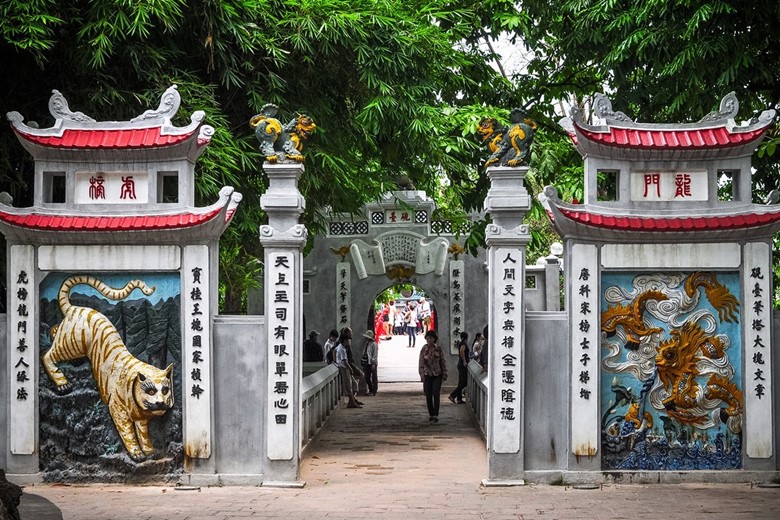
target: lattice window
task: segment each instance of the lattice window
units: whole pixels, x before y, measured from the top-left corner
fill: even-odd
[[[379,224],[384,224],[385,221],[384,212],[372,212],[371,216],[371,220],[372,224],[376,225]]]
[[[429,222],[428,221],[428,216],[427,211],[421,210],[417,211],[415,211],[415,223],[421,224]]]
[[[343,226],[341,222],[331,222],[330,225],[330,234],[333,235],[342,235],[343,233]]]

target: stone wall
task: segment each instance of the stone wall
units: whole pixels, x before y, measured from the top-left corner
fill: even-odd
[[[267,390],[267,373],[266,366],[268,355],[264,342],[265,334],[265,319],[260,316],[216,316],[214,320],[214,443],[215,471],[220,477],[220,483],[257,483],[264,470],[265,417],[264,406]]]

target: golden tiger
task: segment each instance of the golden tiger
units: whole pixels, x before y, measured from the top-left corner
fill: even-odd
[[[58,302],[64,318],[58,325],[52,328],[52,347],[42,356],[42,363],[46,372],[57,387],[57,392],[63,394],[71,391],[71,384],[55,364],[62,361],[71,361],[86,357],[90,360],[93,376],[103,401],[107,405],[114,424],[131,458],[137,463],[155,451],[148,435],[148,422],[150,418],[163,415],[173,406],[172,377],[173,364],[162,370],[139,360],[130,354],[116,329],[106,316],[94,309],[72,305],[69,300],[69,292],[76,285],[87,284],[99,291],[103,296],[113,300],[125,299],[136,287],[148,296],[156,290],[139,280],[130,281],[121,289],[113,289],[92,276],[80,275],[67,278],[61,286],[58,295]]]

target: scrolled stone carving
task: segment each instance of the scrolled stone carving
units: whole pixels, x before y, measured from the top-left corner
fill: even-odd
[[[597,93],[594,97],[594,112],[597,116],[610,122],[614,121],[623,122],[633,122],[633,120],[624,113],[619,111],[614,113],[611,101],[602,93]]]
[[[67,100],[58,90],[54,89],[50,98],[48,106],[50,112],[52,116],[59,120],[67,120],[69,121],[93,123],[97,121],[81,112],[72,112],[69,108]]]
[[[735,93],[732,91],[725,96],[721,101],[718,111],[711,112],[702,118],[698,123],[703,123],[720,122],[725,120],[732,119],[737,115],[739,107],[739,103]]]
[[[261,225],[260,228],[260,236],[263,237],[272,237],[274,234],[274,228],[268,225]]]
[[[181,99],[177,89],[177,85],[172,85],[162,95],[160,104],[156,110],[148,110],[139,116],[130,120],[130,122],[134,122],[159,119],[169,120],[175,115],[179,108]]]

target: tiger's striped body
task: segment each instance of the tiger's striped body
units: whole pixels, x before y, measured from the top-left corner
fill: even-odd
[[[154,449],[148,436],[148,419],[162,415],[173,406],[172,381],[172,364],[163,370],[143,362],[136,358],[128,351],[115,327],[105,315],[94,309],[72,305],[69,300],[69,292],[75,285],[86,284],[92,286],[104,296],[113,300],[125,299],[136,287],[148,296],[155,290],[139,280],[130,281],[121,289],[113,289],[92,276],[79,275],[67,278],[59,289],[58,302],[64,317],[60,324],[52,328],[53,343],[51,349],[42,358],[44,369],[55,384],[59,393],[66,393],[72,389],[66,377],[55,364],[64,361],[72,361],[86,357],[90,360],[93,376],[103,401],[108,406],[111,417],[131,458],[138,461],[153,453]]]

